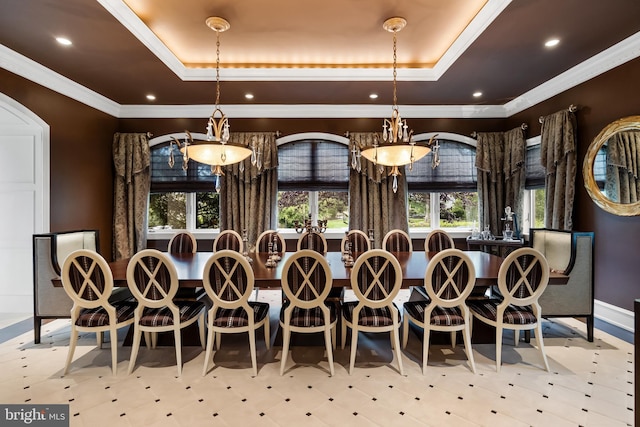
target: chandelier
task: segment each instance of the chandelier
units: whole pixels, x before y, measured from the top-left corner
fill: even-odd
[[[426,145],[417,145],[413,139],[413,130],[409,130],[406,120],[401,119],[397,103],[397,33],[405,27],[407,22],[404,18],[394,17],[386,20],[382,25],[385,30],[393,33],[393,102],[391,118],[383,121],[382,143],[378,141],[377,136],[374,140],[373,145],[362,150],[361,155],[375,164],[391,167],[389,176],[393,176],[393,191],[397,192],[397,176],[400,175],[399,166],[409,165],[409,170],[413,170],[413,163],[419,160],[430,152],[435,136],[431,138]]]
[[[183,156],[182,168],[186,171],[189,159],[211,166],[211,172],[216,176],[216,191],[220,191],[220,176],[224,175],[222,167],[243,161],[250,155],[254,154],[253,150],[240,144],[230,142],[229,121],[220,108],[220,34],[230,28],[229,22],[219,17],[210,17],[205,20],[207,26],[216,32],[216,93],[215,108],[208,121],[206,128],[206,140],[194,140],[189,131],[185,131],[186,137],[183,143],[172,137],[170,148],[169,166],[173,167],[175,163],[173,155],[173,143],[175,142]]]

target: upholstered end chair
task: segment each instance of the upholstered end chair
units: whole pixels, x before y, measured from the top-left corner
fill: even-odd
[[[593,342],[594,318],[594,300],[593,259],[594,233],[535,228],[530,230],[530,240],[531,246],[541,252],[547,260],[551,270],[560,272],[570,277],[567,285],[549,286],[539,300],[539,304],[542,308],[542,316],[546,318],[559,317],[585,317],[587,324],[587,335],[588,341]]]
[[[63,288],[54,286],[53,280],[60,279],[62,265],[67,256],[77,249],[86,249],[98,251],[99,245],[99,234],[97,230],[80,230],[74,231],[40,234],[33,235],[33,271],[34,287],[33,291],[34,301],[34,343],[39,344],[41,340],[41,327],[43,319],[70,318],[70,313],[73,303]]]

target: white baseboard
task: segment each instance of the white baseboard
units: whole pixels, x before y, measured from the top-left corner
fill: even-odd
[[[594,302],[594,316],[598,319],[625,330],[634,333],[634,312],[596,299]]]
[[[2,295],[0,298],[0,313],[33,313],[33,296],[29,295]]]

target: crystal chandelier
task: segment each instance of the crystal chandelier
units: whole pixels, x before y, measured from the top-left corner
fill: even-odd
[[[409,130],[406,120],[401,119],[397,103],[397,39],[396,34],[406,26],[406,19],[398,17],[394,17],[386,20],[382,25],[385,30],[393,33],[393,102],[391,118],[383,121],[382,143],[374,139],[373,145],[362,150],[361,155],[375,164],[391,167],[389,175],[393,177],[393,191],[397,192],[397,176],[400,175],[399,166],[409,165],[409,170],[412,170],[414,162],[422,158],[431,151],[434,137],[425,145],[418,145],[413,139],[413,130]]]
[[[212,174],[216,175],[216,191],[220,191],[220,177],[224,174],[222,167],[240,162],[253,154],[253,150],[240,144],[229,142],[230,135],[229,130],[229,121],[220,108],[220,77],[219,73],[220,65],[220,33],[230,29],[230,23],[221,17],[209,17],[206,21],[207,26],[216,32],[216,94],[215,109],[209,119],[206,128],[206,140],[194,140],[189,131],[185,131],[186,137],[182,143],[173,137],[170,146],[169,166],[173,167],[175,163],[173,155],[173,142],[178,146],[183,156],[182,168],[187,171],[189,158],[201,163],[210,165]]]

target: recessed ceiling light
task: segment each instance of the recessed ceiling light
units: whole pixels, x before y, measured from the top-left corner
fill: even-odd
[[[250,100],[254,98],[254,95],[250,93],[246,93],[245,96],[245,98]]]
[[[156,100],[156,96],[151,94],[147,94],[149,95],[146,95],[146,97],[149,101],[153,101]]]
[[[371,93],[369,96],[370,99],[376,99],[378,98],[378,94],[374,93]]]
[[[64,37],[56,37],[56,40],[59,44],[67,46],[72,45],[72,42],[68,39]]]
[[[560,40],[556,38],[552,38],[554,39],[549,39],[549,40],[545,42],[545,46],[548,47],[553,47],[559,44]]]
[[[477,98],[482,96],[484,94],[480,91],[477,91],[473,93],[473,97],[476,97]]]

